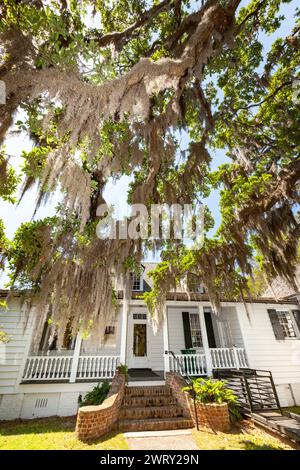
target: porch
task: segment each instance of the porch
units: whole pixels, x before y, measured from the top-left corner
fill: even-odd
[[[85,382],[93,382],[106,379],[110,380],[115,375],[116,369],[120,363],[120,356],[77,356],[75,354],[72,356],[29,356],[27,359],[22,379],[22,383],[30,383],[37,382],[41,383],[60,382],[64,383]],[[222,369],[235,369],[237,370],[249,367],[246,355],[245,348],[209,348],[209,358],[204,354],[175,354],[175,358],[170,355],[165,355],[165,361],[168,371],[180,372],[184,375],[197,376],[203,376],[210,375],[213,370]],[[130,375],[131,380],[151,380],[151,377],[156,380],[163,379],[163,371],[154,371],[137,368],[135,373],[133,369]],[[208,369],[211,364],[211,371]]]
[[[241,369],[249,367],[236,309],[235,307],[225,307],[220,320],[216,319],[209,306],[193,302],[184,304],[173,302],[167,307],[162,326],[155,335],[145,306],[141,305],[139,301],[133,301],[129,308],[122,306],[115,325],[108,326],[109,340],[106,344],[93,344],[78,335],[71,348],[64,351],[40,349],[36,354],[30,354],[25,361],[21,383],[56,383],[95,382],[106,379],[111,380],[119,364],[126,364],[130,371],[129,378],[133,381],[162,380],[166,372],[173,371],[192,376],[211,376],[216,369]],[[43,334],[43,346],[47,343],[47,330]],[[171,350],[175,356],[165,353]]]

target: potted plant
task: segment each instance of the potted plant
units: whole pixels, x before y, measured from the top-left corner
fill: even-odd
[[[128,366],[123,364],[120,364],[116,369],[117,373],[122,374],[124,375],[125,379],[125,383],[128,384],[128,380],[129,376],[128,371]]]
[[[183,388],[183,391],[188,392],[190,399],[191,400],[195,398],[195,407],[196,407],[194,419],[197,420],[200,427],[210,428],[216,431],[227,432],[230,428],[230,412],[232,412],[235,417],[238,415],[237,408],[237,398],[233,391],[226,387],[227,382],[219,380],[199,378],[196,378],[191,385]],[[192,405],[190,407],[192,414],[194,409]]]

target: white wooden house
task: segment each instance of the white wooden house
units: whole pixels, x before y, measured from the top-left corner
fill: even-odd
[[[115,321],[106,327],[106,342],[93,343],[78,336],[72,342],[66,338],[63,350],[57,350],[54,342],[49,346],[47,324],[42,333],[38,352],[33,355],[32,340],[34,325],[34,310],[28,319],[20,306],[20,300],[17,295],[10,301],[8,307],[0,309],[0,327],[10,338],[9,342],[0,344],[0,419],[5,420],[20,418],[24,419],[57,415],[64,416],[76,414],[79,395],[83,395],[94,387],[100,380],[112,378],[118,364],[127,364],[130,370],[130,384],[149,382],[153,385],[163,383],[165,372],[171,370],[188,373],[193,376],[208,375],[219,369],[264,369],[272,372],[281,406],[300,405],[300,319],[299,306],[295,299],[276,301],[268,296],[245,305],[241,302],[222,302],[222,314],[217,318],[212,312],[208,298],[201,286],[193,288],[195,292],[169,292],[166,313],[162,328],[154,335],[145,304],[139,297],[142,290],[150,289],[147,271],[154,266],[146,263],[144,275],[134,278],[133,293],[128,310],[124,308],[121,297],[119,313]],[[182,354],[185,349],[195,350],[193,354]],[[173,351],[178,360],[164,351]],[[4,291],[0,291],[3,298],[8,294]]]

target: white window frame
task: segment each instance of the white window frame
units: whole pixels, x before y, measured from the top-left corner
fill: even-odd
[[[132,287],[132,291],[137,292],[143,291],[143,277],[142,273],[140,274],[138,274],[133,272],[131,273]],[[139,279],[139,288],[134,288],[134,285],[137,284],[137,279]]]
[[[189,312],[189,317],[190,331],[192,342],[192,348],[195,349],[199,349],[203,348],[203,340],[200,321],[199,314],[195,312]],[[201,345],[199,346],[194,345],[193,336],[193,331],[197,332],[196,333],[196,334],[200,333],[200,341]],[[200,327],[192,327],[192,319],[191,321],[192,316],[197,319],[199,326]]]
[[[294,318],[293,312],[290,310],[277,310],[276,308],[276,314],[277,314],[280,325],[284,333],[284,340],[299,340],[300,338],[300,333],[298,327]],[[286,331],[284,327],[280,321],[280,315],[283,315],[281,314],[288,315],[289,315],[291,324],[294,332],[295,336],[286,336],[285,333]]]

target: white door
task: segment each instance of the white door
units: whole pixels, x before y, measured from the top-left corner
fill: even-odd
[[[149,331],[149,327],[148,323],[146,319],[139,319],[135,318],[139,315],[133,315],[130,322],[129,329],[129,359],[128,364],[130,368],[149,368],[149,343],[148,339]]]

